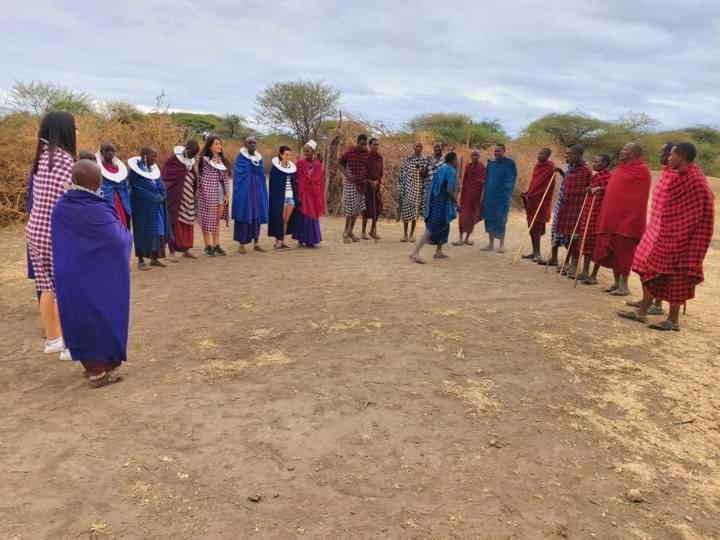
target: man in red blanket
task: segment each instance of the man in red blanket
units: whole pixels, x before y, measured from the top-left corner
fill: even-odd
[[[662,182],[666,181],[672,177],[676,176],[677,172],[669,168],[669,159],[671,152],[675,145],[673,142],[666,142],[663,146],[660,152],[660,163],[662,167],[662,172],[658,182]],[[662,301],[656,298],[646,313],[649,315],[664,315],[665,313],[662,306]],[[640,300],[636,301],[626,300],[626,305],[636,308],[640,308]]]
[[[459,200],[460,207],[459,212],[459,225],[460,239],[452,244],[456,246],[471,245],[475,244],[469,238],[473,231],[475,225],[483,219],[482,213],[483,195],[487,169],[480,161],[480,150],[474,148],[471,153],[471,162],[466,165],[461,184]],[[465,233],[465,239],[462,238]]]
[[[583,271],[577,279],[587,285],[596,285],[599,267],[596,263],[591,275],[590,268],[591,258],[595,249],[597,235],[596,231],[605,191],[611,175],[610,166],[610,158],[606,153],[594,157],[592,167],[595,173],[587,190],[590,198],[584,209],[580,219],[580,238],[585,240],[583,246],[581,241],[582,254],[584,258]]]
[[[704,280],[703,263],[714,232],[714,196],[702,171],[694,162],[696,155],[696,147],[689,143],[679,143],[672,150],[668,166],[678,174],[657,184],[654,190],[650,222],[635,253],[632,268],[639,275],[643,285],[643,298],[637,311],[619,311],[620,316],[641,322],[646,322],[647,313],[653,299],[665,300],[671,305],[668,318],[660,323],[650,325],[651,329],[663,331],[679,331],[679,317],[680,307],[695,296],[695,287]]]
[[[578,222],[592,177],[592,171],[587,163],[583,158],[584,148],[577,144],[569,147],[567,151],[567,158],[568,168],[565,174],[562,187],[563,195],[556,219],[555,226],[555,233],[557,241],[556,247],[563,244],[569,251],[571,261],[564,271],[568,276],[574,278],[579,256],[579,245]]]
[[[641,158],[642,150],[637,143],[627,143],[620,152],[620,161],[611,176],[600,213],[595,250],[593,260],[602,266],[613,269],[614,285],[603,290],[614,296],[628,296],[630,292],[628,282],[635,250],[646,228],[647,207],[651,183],[651,174],[649,169]]]
[[[552,151],[548,148],[542,148],[539,153],[528,190],[522,195],[525,202],[528,226],[532,244],[532,253],[522,256],[523,259],[527,259],[537,262],[542,259],[541,250],[541,237],[546,233],[546,225],[551,219],[552,200],[555,187],[555,163],[549,160]]]

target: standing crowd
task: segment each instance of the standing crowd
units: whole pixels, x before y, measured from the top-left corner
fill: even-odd
[[[220,222],[234,220],[233,237],[241,254],[267,251],[260,243],[261,226],[265,223],[278,253],[290,249],[285,239],[291,235],[299,247],[316,247],[322,240],[320,217],[327,211],[323,167],[314,140],[304,145],[302,158],[294,163],[292,149],[281,145],[267,173],[255,139],[248,136],[233,165],[224,155],[222,139],[209,135],[201,148],[194,139],[176,147],[160,165],[156,149],[147,145],[123,164],[112,141],[103,141],[97,154],[77,151],[75,119],[67,112],[52,112],[43,117],[28,186],[28,221],[26,229],[30,278],[34,278],[46,340],[44,352],[81,362],[92,388],[121,381],[118,368],[127,355],[130,291],[129,253],[134,242],[138,270],[146,271],[193,257],[194,225],[200,223],[205,257],[226,256],[220,244]],[[654,190],[649,224],[646,217],[652,177],[638,145],[630,142],[621,150],[619,163],[612,171],[610,156],[599,154],[588,165],[581,145],[567,147],[564,169],[553,164],[549,148],[540,150],[528,189],[523,194],[532,251],[522,257],[587,285],[596,285],[599,266],[612,269],[615,283],[603,291],[614,296],[630,296],[628,277],[635,270],[643,285],[643,298],[618,315],[645,324],[648,315],[663,314],[662,301],[669,303],[668,319],[649,326],[657,330],[679,330],[679,312],[703,280],[703,263],[714,229],[714,198],[702,170],[695,164],[696,150],[691,143],[668,143],[662,150],[663,173]],[[417,142],[399,169],[397,218],[403,222],[402,242],[416,243],[409,258],[422,265],[421,248],[428,243],[436,246],[434,259],[444,259],[452,221],[459,215],[459,236],[454,246],[471,246],[475,225],[484,220],[489,243],[482,250],[504,253],[506,228],[518,169],[502,143],[493,146],[493,159],[483,165],[479,149],[471,151],[471,160],[458,175],[458,154],[444,151],[442,142],[434,142],[432,155],[423,156],[423,145]],[[362,134],[337,162],[343,176],[344,242],[348,244],[372,238],[379,241],[378,224],[383,208],[384,163],[378,140]],[[544,259],[540,243],[551,221],[551,256]],[[426,231],[416,240],[418,218],[423,217]],[[354,233],[358,216],[362,223],[360,238]],[[552,203],[556,184],[560,185],[553,211]]]

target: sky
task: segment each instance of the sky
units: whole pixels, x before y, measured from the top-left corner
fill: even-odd
[[[510,0],[489,3],[476,0],[416,1],[365,0],[361,2],[281,0],[263,3],[240,0],[130,0],[104,3],[88,0],[34,0],[30,3],[5,1],[0,12],[0,50],[4,51],[0,81],[0,102],[15,80],[42,80],[89,92],[98,100],[122,100],[150,108],[163,89],[172,110],[240,114],[254,120],[254,96],[272,82],[302,79],[320,80],[342,90],[342,109],[399,130],[415,115],[431,112],[462,112],[478,120],[498,118],[511,134],[516,134],[529,122],[547,113],[580,110],[610,121],[629,111],[648,113],[666,130],[700,123],[720,126],[720,0],[578,0],[573,3],[556,1]]]

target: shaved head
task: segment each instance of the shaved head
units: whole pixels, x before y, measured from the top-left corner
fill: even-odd
[[[623,148],[620,153],[620,159],[624,162],[629,162],[640,158],[642,154],[642,149],[640,145],[636,143],[632,142],[626,144]]]
[[[92,191],[96,191],[100,188],[101,180],[101,171],[97,164],[89,160],[79,160],[73,165],[72,172],[72,182],[77,185],[81,186]]]

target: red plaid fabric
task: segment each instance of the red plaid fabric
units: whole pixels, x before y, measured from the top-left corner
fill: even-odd
[[[354,145],[342,155],[339,161],[342,166],[346,169],[350,176],[348,180],[354,184],[358,192],[364,195],[366,182],[368,174],[367,168],[369,153],[368,149],[361,149]]]
[[[214,234],[218,233],[218,221],[225,219],[227,227],[228,223],[228,219],[227,204],[224,209],[222,216],[218,216],[218,208],[220,203],[219,196],[220,189],[222,189],[225,195],[229,195],[228,188],[228,172],[216,169],[207,163],[202,163],[202,173],[199,178],[198,185],[198,210],[200,225],[203,232]]]
[[[606,188],[612,173],[608,168],[598,172],[593,176],[590,184],[590,188],[599,188],[594,195],[594,204],[592,204],[592,215],[590,210],[593,194],[589,195],[588,201],[582,213],[580,221],[580,239],[585,233],[587,227],[587,233],[583,253],[585,255],[592,256],[595,250],[597,236],[596,231],[601,208]]]
[[[26,235],[29,254],[35,274],[36,290],[41,291],[54,291],[54,280],[52,260],[51,227],[51,219],[53,208],[64,192],[64,188],[71,180],[71,171],[74,161],[70,154],[59,148],[55,150],[53,157],[53,166],[51,171],[49,166],[50,154],[46,147],[42,153],[38,166],[38,171],[34,175],[32,192],[33,204],[26,228]]]
[[[653,282],[667,298],[657,296],[676,305],[694,296],[683,297],[694,292],[694,286],[704,281],[703,262],[714,232],[714,196],[701,169],[694,164],[673,176],[664,176],[654,189],[650,221],[637,249],[633,262],[633,270],[638,273],[646,286]],[[684,275],[687,279],[678,278]]]
[[[698,283],[697,279],[691,276],[675,274],[666,274],[658,275],[646,274],[640,276],[644,286],[654,299],[665,301],[670,304],[681,305],[694,298],[695,294],[695,288]]]
[[[577,222],[585,198],[586,188],[590,185],[592,177],[592,171],[584,160],[581,164],[568,170],[563,181],[564,186],[562,199],[557,216],[556,229],[556,234],[569,238],[572,234]]]
[[[529,226],[537,213],[533,230],[531,234],[537,233],[539,236],[545,233],[545,224],[550,221],[555,180],[555,163],[549,160],[544,162],[537,162],[534,168],[531,181],[525,194],[527,221]],[[546,194],[542,205],[539,209],[541,198]],[[548,183],[552,184],[548,189]]]
[[[382,155],[378,153],[369,152],[367,159],[367,177],[368,181],[378,181],[378,187],[374,189],[368,183],[366,187],[365,198],[365,206],[364,217],[378,219],[382,213],[383,205],[382,194],[380,190],[382,183],[384,172],[384,161]]]

